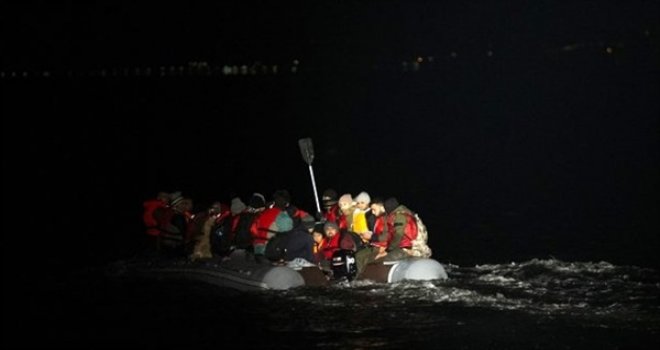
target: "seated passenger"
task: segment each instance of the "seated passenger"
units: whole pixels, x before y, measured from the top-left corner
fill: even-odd
[[[284,249],[285,255],[284,259],[289,267],[296,269],[304,267],[312,267],[317,265],[312,263],[314,260],[313,249],[314,245],[314,241],[311,234],[314,230],[315,223],[314,218],[310,215],[306,215],[301,218],[301,223],[287,234],[284,240]]]
[[[322,198],[323,212],[322,214],[324,222],[338,222],[339,217],[341,213],[338,204],[338,196],[337,192],[333,189],[326,189],[323,193]]]
[[[378,258],[384,257],[385,261],[400,260],[410,256],[406,251],[412,249],[412,242],[416,239],[418,232],[416,220],[412,211],[405,206],[400,204],[395,197],[391,197],[384,202],[384,207],[387,214],[387,228],[389,236],[387,242],[386,251],[378,256]]]

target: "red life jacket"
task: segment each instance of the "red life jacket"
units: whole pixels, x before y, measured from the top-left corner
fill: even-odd
[[[271,226],[275,221],[278,215],[283,210],[277,207],[273,207],[265,210],[257,217],[254,220],[250,229],[253,239],[253,244],[265,244],[268,240],[268,233]],[[292,219],[300,219],[304,216],[309,214],[303,210],[293,207],[288,207],[287,211],[291,213]],[[291,209],[296,209],[291,212]]]
[[[337,222],[340,232],[344,232],[348,230],[349,228],[348,221],[346,215],[342,214],[341,214],[338,219],[339,221]]]
[[[404,210],[397,210],[392,213],[388,215],[388,246],[393,239],[396,232],[395,219],[397,215],[405,215],[406,219],[406,222],[403,229],[404,233],[401,239],[399,244],[399,248],[412,248],[412,242],[416,239],[418,231],[415,217],[413,216],[411,212]]]
[[[281,209],[274,207],[265,210],[258,216],[254,220],[251,226],[250,231],[252,235],[253,239],[253,244],[264,244],[267,242],[268,238],[267,239],[268,230],[275,220]]]
[[[314,262],[317,263],[321,262],[322,260],[326,260],[323,250],[327,245],[327,239],[324,235],[320,242],[314,244],[313,249]]]
[[[371,245],[379,247],[386,247],[388,242],[388,237],[383,237],[380,235],[389,234],[385,232],[387,226],[386,215],[382,215],[377,217],[376,218],[373,230],[373,235],[371,239]]]
[[[159,208],[164,208],[168,205],[162,201],[157,199],[152,199],[144,202],[143,205],[144,209],[143,218],[144,225],[146,226],[146,234],[152,236],[160,236],[159,224],[158,220],[154,216],[154,212]]]
[[[335,204],[327,211],[323,213],[324,218],[329,222],[333,222],[337,223],[341,213],[338,205],[336,204]]]
[[[342,234],[338,231],[332,238],[326,237],[325,236],[326,243],[322,248],[321,246],[321,251],[324,256],[326,260],[332,260],[333,253],[338,250],[340,249],[340,245]]]

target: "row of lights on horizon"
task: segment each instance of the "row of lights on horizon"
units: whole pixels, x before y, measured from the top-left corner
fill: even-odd
[[[277,75],[286,70],[294,75],[299,71],[300,63],[299,59],[294,59],[288,66],[272,65],[266,65],[258,62],[250,65],[237,65],[211,66],[206,62],[189,62],[187,66],[160,66],[157,70],[149,67],[98,69],[84,73],[71,70],[66,72],[66,77],[123,77],[134,76],[153,77],[200,76],[238,76],[261,75]],[[25,71],[0,71],[0,78],[26,78],[30,77],[49,78],[56,74],[48,70],[31,72]],[[402,72],[419,71],[424,63],[432,64],[437,60],[434,56],[418,56],[411,60],[401,61]],[[574,51],[582,45],[571,44],[561,47],[560,51]],[[615,50],[615,46],[607,46],[601,50],[605,55],[612,55]],[[459,57],[458,52],[452,51],[445,57],[453,60]],[[487,50],[484,55],[489,58],[495,55],[493,50]]]
[[[275,75],[280,74],[282,70],[280,65],[266,65],[259,63],[249,65],[237,65],[211,66],[206,62],[191,62],[186,66],[161,66],[157,68],[148,67],[97,69],[86,72],[68,70],[64,75],[68,77],[126,77],[130,76],[159,77],[194,76],[216,76],[221,75],[225,76],[270,75]],[[51,77],[55,74],[49,70],[31,72],[25,71],[0,71],[0,78],[25,78],[32,77],[47,78]],[[296,59],[292,61],[290,66],[284,67],[284,71],[288,70],[291,74],[296,74],[299,70],[300,61]]]

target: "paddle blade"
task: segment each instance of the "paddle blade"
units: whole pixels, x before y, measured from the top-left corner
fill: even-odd
[[[302,156],[304,160],[308,165],[312,165],[312,164],[314,157],[314,151],[313,147],[312,140],[311,138],[303,138],[298,141]]]

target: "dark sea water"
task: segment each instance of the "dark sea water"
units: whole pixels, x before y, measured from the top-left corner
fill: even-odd
[[[657,270],[632,266],[619,266],[606,262],[573,262],[534,259],[517,263],[468,266],[445,265],[450,279],[444,280],[378,284],[367,281],[346,282],[326,288],[303,288],[286,291],[240,292],[188,281],[129,279],[108,275],[103,267],[75,271],[62,278],[42,277],[39,281],[31,280],[32,291],[23,296],[20,317],[9,323],[8,342],[21,338],[20,345],[27,347],[38,345],[96,348],[127,346],[143,348],[177,347],[230,348],[273,348],[381,349],[424,348],[474,349],[482,348],[547,349],[655,349],[660,343],[660,275]],[[28,324],[33,336],[18,336],[12,331]]]

